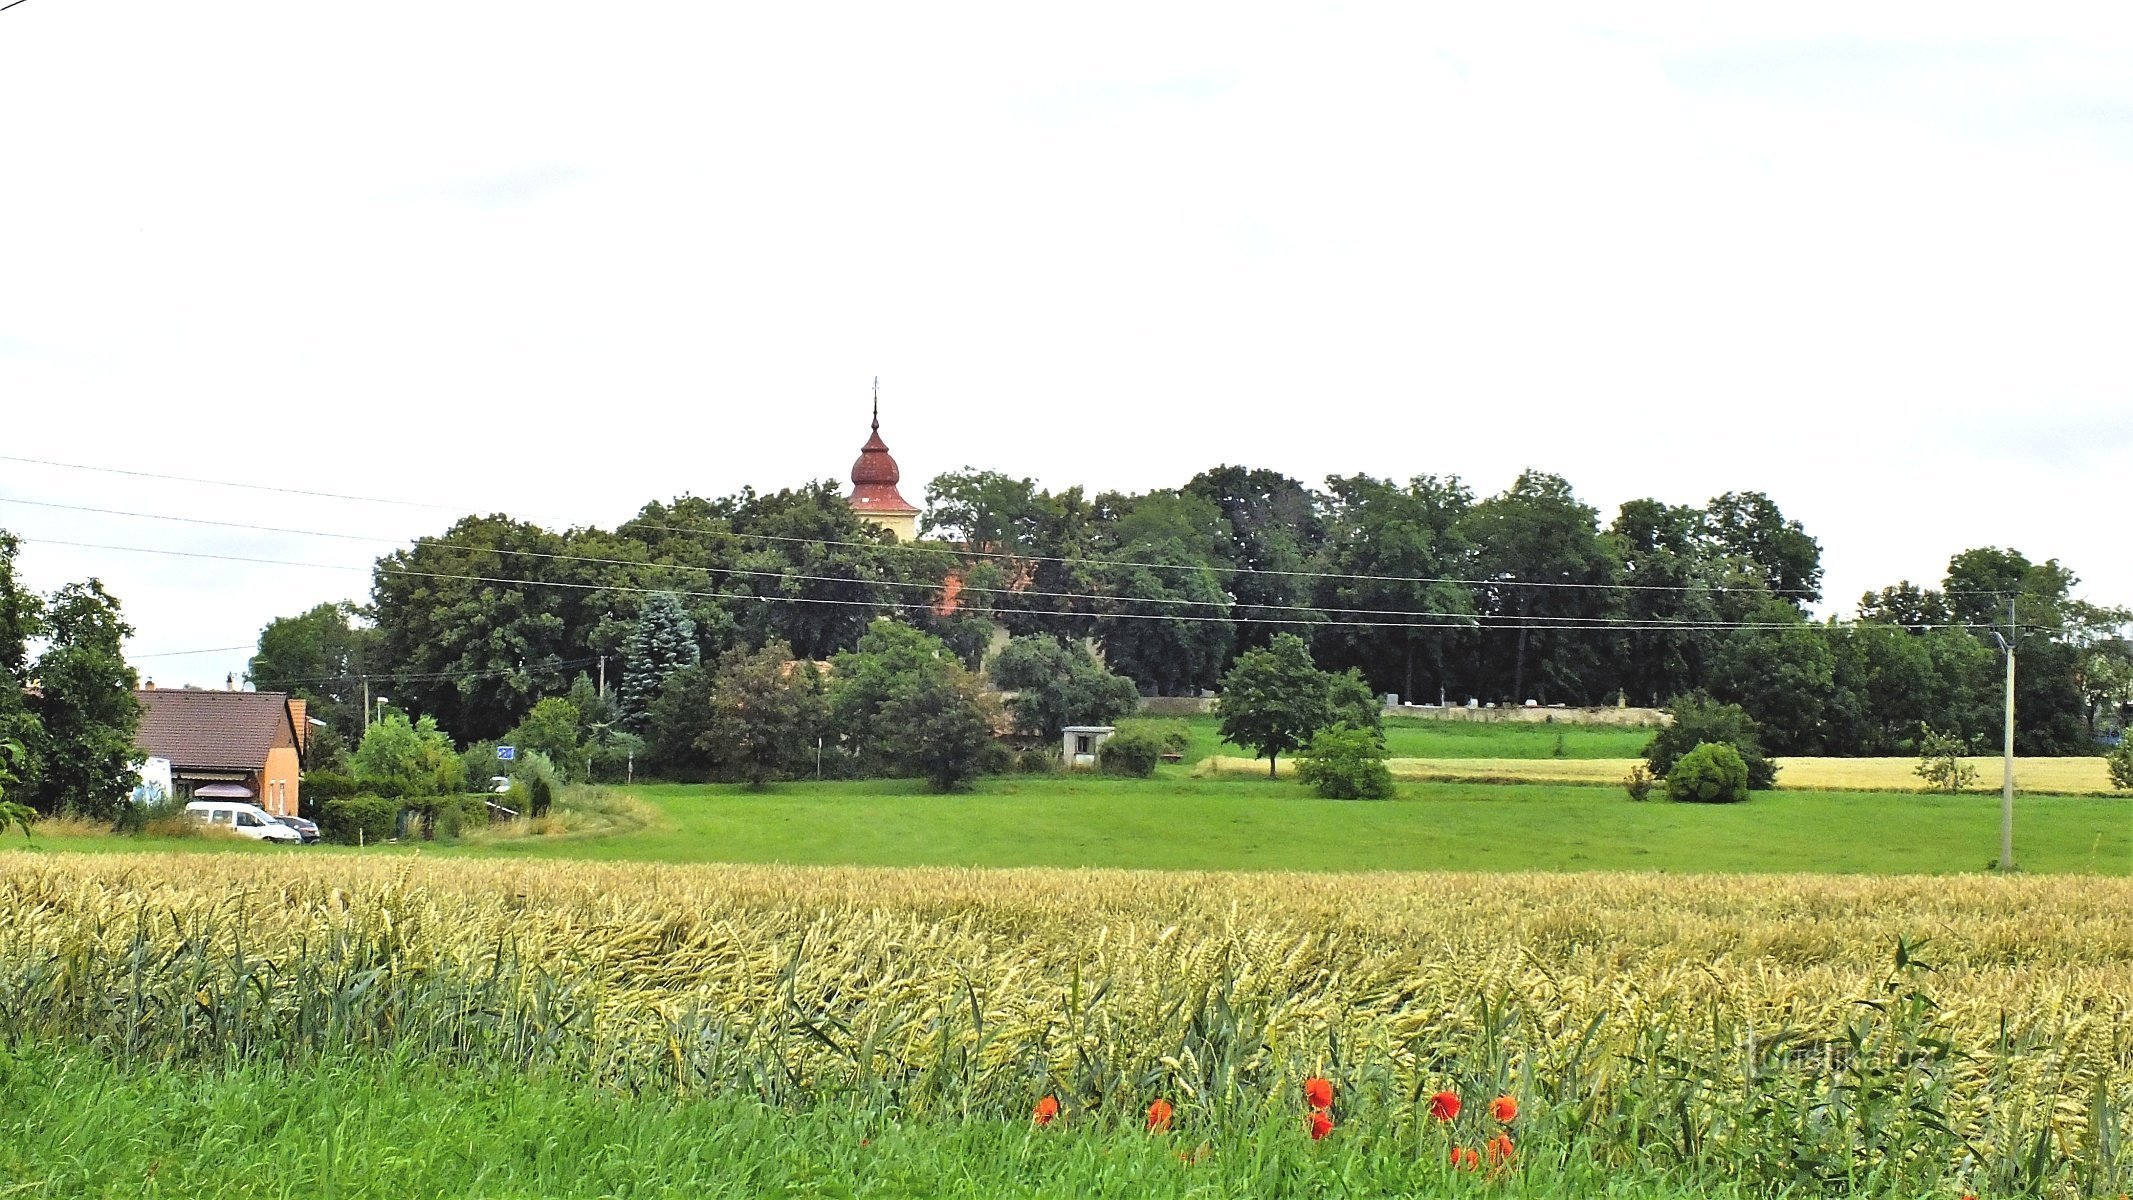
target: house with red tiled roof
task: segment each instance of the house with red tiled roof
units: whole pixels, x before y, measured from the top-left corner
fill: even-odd
[[[134,692],[142,711],[135,742],[144,755],[170,762],[172,789],[179,800],[206,799],[249,800],[274,815],[297,815],[306,723],[306,702],[278,692],[224,691],[193,689],[157,689],[151,686]]]

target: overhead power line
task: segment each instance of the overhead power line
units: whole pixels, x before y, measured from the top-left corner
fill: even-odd
[[[1095,592],[1061,592],[1009,587],[988,588],[964,582],[962,591],[991,596],[1094,601],[1220,609],[1228,619],[1252,623],[1270,623],[1270,619],[1252,615],[1237,616],[1237,609],[1249,614],[1268,612],[1335,613],[1357,616],[1420,617],[1487,622],[1493,618],[1459,610],[1382,609],[1302,603],[1267,603],[1170,597],[1147,597]],[[515,549],[426,537],[421,544],[495,555],[582,564],[810,582],[861,583],[939,593],[943,585],[932,582],[816,575],[793,572],[667,563]],[[0,503],[201,526],[359,542],[397,544],[404,539],[296,528],[54,502],[0,497]],[[1538,614],[1521,619],[1546,625],[1587,622],[1599,619]],[[1651,617],[1646,622],[1671,626],[1690,624],[1693,620]]]
[[[1443,584],[1472,587],[1563,589],[1599,591],[1702,592],[1722,593],[1740,591],[1818,598],[1819,591],[1808,589],[1772,589],[1760,584],[1729,586],[1721,584],[1652,584],[1441,576],[1412,576],[1265,568],[1226,565],[1147,562],[1125,559],[1036,555],[917,543],[884,543],[846,539],[823,539],[670,526],[631,518],[616,526],[699,538],[711,536],[772,543],[834,545],[881,553],[928,554],[962,560],[974,558],[1023,563],[1052,563],[1181,571],[1204,571],[1227,576],[1239,575],[1386,583]],[[60,469],[349,502],[389,505],[465,515],[468,509],[429,502],[357,495],[68,462],[0,453],[0,460]]]
[[[1559,618],[1566,624],[1533,624],[1537,618],[1461,614],[1457,620],[1409,621],[1267,618],[1255,623],[1290,626],[1421,629],[1635,632],[1825,629],[1831,626],[1810,622],[1719,622],[1644,624],[1604,618]],[[644,595],[667,593],[696,598],[854,607],[870,609],[918,611],[932,608],[929,603],[892,600],[852,600],[823,597],[768,595],[531,579],[517,577],[429,571],[381,565],[375,571],[389,575],[536,588],[547,587],[576,591]],[[25,537],[24,543],[263,565],[367,573],[372,569],[340,563],[318,563],[204,552]],[[1080,618],[1207,622],[1233,622],[1233,617],[1189,614],[1097,613],[1031,609],[1022,613]],[[1984,625],[1934,624],[1894,625],[1890,627],[1925,629],[1940,627],[1986,630]],[[867,584],[871,581],[838,578],[834,582]]]

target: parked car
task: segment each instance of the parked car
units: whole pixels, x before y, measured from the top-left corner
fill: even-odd
[[[185,807],[184,812],[190,818],[199,820],[215,828],[228,830],[244,837],[286,844],[300,844],[303,836],[294,828],[282,823],[255,804],[231,801],[191,801]]]
[[[322,836],[316,823],[308,819],[292,815],[274,817],[277,821],[294,829],[300,834],[303,843],[309,844],[318,842]]]

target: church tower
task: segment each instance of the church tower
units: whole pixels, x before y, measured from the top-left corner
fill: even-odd
[[[892,532],[901,543],[915,540],[918,510],[899,494],[900,470],[879,433],[878,377],[875,383],[872,431],[851,471],[852,490],[847,501],[861,519],[874,526]]]

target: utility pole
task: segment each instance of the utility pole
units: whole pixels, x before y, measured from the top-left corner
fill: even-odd
[[[600,699],[604,701],[607,697],[606,670],[607,656],[602,654],[599,658],[598,677],[598,694]]]
[[[2016,656],[2014,640],[2016,608],[2015,600],[2010,598],[2010,622],[2008,636],[2002,640],[2006,658],[2003,752],[2003,775],[2000,870],[2005,872],[2015,870],[2013,840],[2014,791],[2015,684]]]
[[[372,709],[371,709],[369,680],[367,674],[361,677],[363,690],[363,704],[365,715],[365,727],[366,733],[371,726]]]

